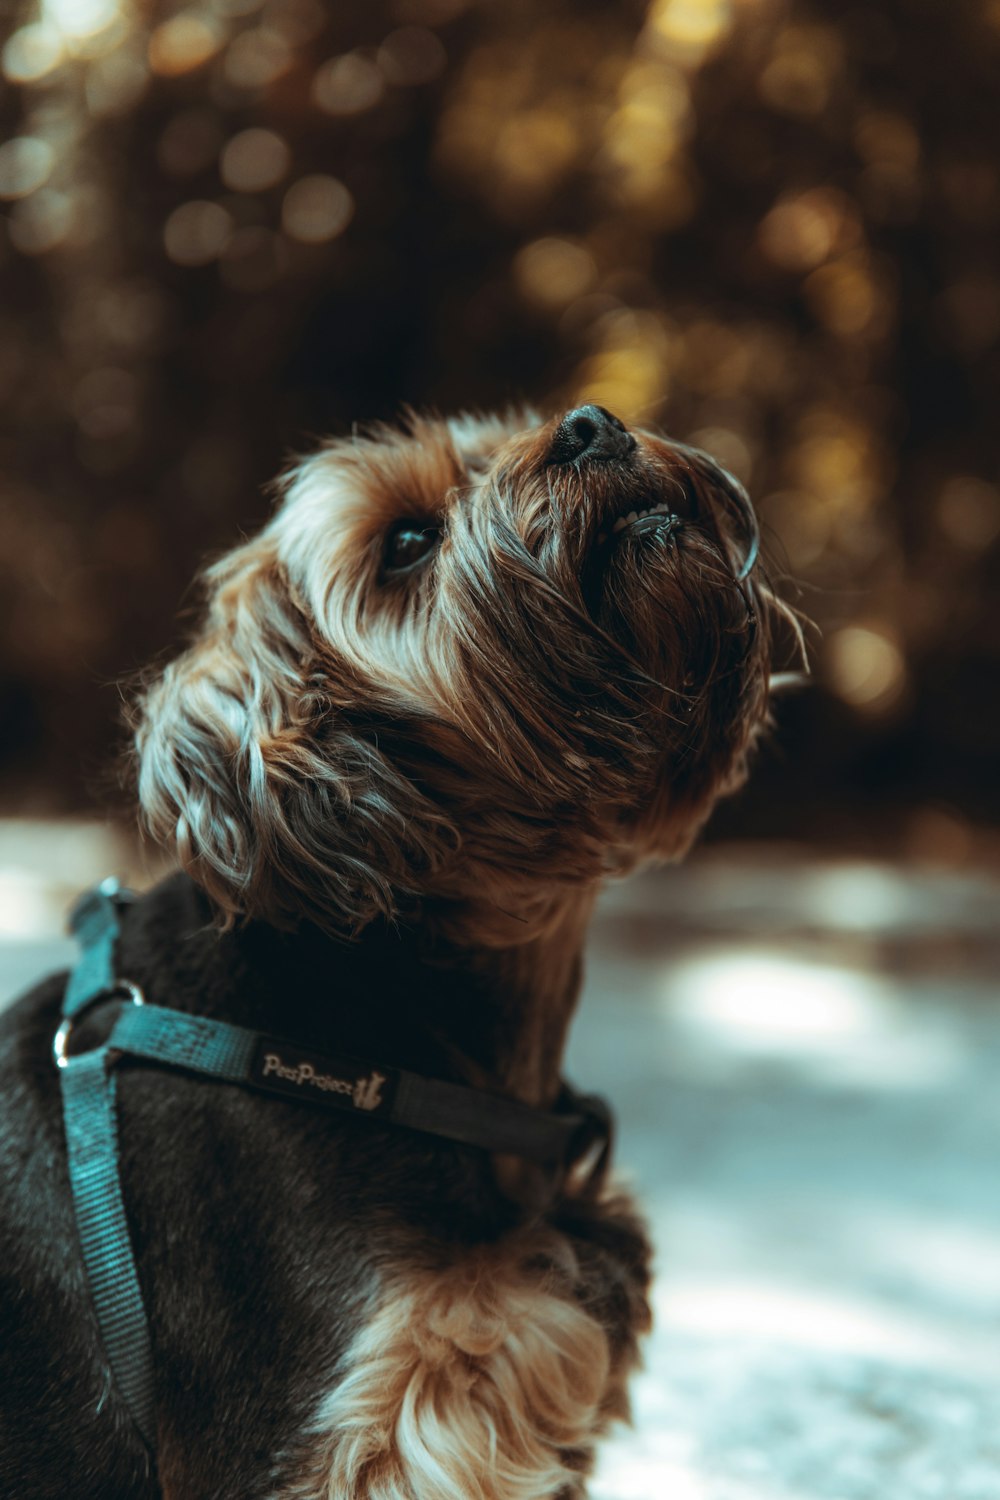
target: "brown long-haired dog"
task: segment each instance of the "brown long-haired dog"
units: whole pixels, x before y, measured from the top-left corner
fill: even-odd
[[[187,872],[147,896],[127,918],[121,963],[156,1003],[336,1042],[340,1049],[550,1108],[560,1095],[560,1056],[579,986],[584,932],[600,882],[649,858],[681,855],[720,794],[737,784],[766,713],[771,621],[780,609],[760,576],[753,514],[740,486],[706,457],[585,406],[559,418],[422,419],[332,443],[293,468],[267,528],[208,570],[208,615],[194,645],[151,686],[137,712],[139,792],[146,823]],[[57,1311],[62,1346],[48,1363],[88,1412],[73,1441],[94,1480],[73,1495],[300,1500],[546,1500],[581,1495],[596,1436],[627,1409],[624,1389],[647,1318],[648,1244],[632,1207],[595,1178],[559,1181],[520,1160],[148,1069],[122,1070],[122,1179],[152,1336],[157,1378],[158,1479],[150,1478],[80,1307],[80,1285]],[[17,1024],[43,1041],[58,1003],[58,983],[23,1001]],[[69,1492],[45,1487],[37,1446],[13,1465],[22,1498]],[[52,1193],[46,1223],[72,1239],[64,1191]],[[45,1088],[34,1127],[56,1138]],[[16,1320],[6,1342],[11,1362],[27,1357]]]

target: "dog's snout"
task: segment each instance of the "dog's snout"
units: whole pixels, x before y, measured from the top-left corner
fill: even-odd
[[[636,441],[619,419],[604,408],[595,404],[587,404],[571,410],[558,424],[548,456],[548,462],[554,464],[567,464],[582,458],[601,460],[624,458],[636,448]]]

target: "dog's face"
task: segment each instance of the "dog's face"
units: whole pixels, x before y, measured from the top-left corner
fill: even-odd
[[[140,798],[154,833],[177,842],[182,860],[229,914],[246,913],[282,922],[305,915],[336,931],[356,930],[374,915],[469,898],[525,914],[545,907],[551,891],[590,882],[646,857],[682,852],[719,794],[741,778],[745,751],[765,715],[771,615],[779,607],[759,578],[753,510],[739,485],[704,455],[624,425],[597,406],[587,406],[544,424],[524,419],[411,420],[405,427],[332,443],[289,474],[277,514],[263,533],[209,570],[210,608],[201,637],[147,694],[139,727]]]

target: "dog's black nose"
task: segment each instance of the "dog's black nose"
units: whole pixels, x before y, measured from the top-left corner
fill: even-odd
[[[636,441],[619,419],[602,407],[594,404],[587,404],[570,411],[562,420],[556,430],[547,461],[554,464],[567,464],[581,458],[607,460],[626,457],[636,446]]]

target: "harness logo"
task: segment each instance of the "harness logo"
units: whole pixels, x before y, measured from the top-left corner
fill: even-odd
[[[391,1071],[380,1071],[363,1063],[291,1051],[278,1043],[264,1040],[254,1061],[253,1075],[258,1082],[275,1091],[298,1097],[323,1096],[323,1103],[370,1113],[387,1113],[391,1105],[397,1079]]]
[[[356,1108],[368,1111],[377,1109],[382,1101],[382,1087],[386,1081],[386,1075],[373,1071],[369,1077],[357,1080],[354,1087],[353,1100]]]

